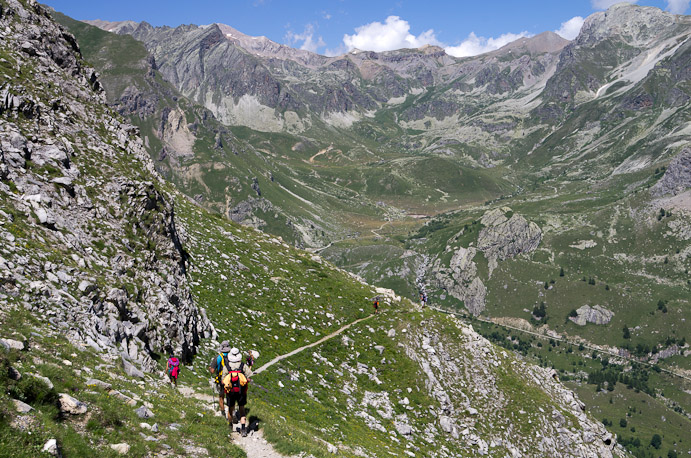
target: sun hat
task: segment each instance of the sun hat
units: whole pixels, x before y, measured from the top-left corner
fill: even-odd
[[[231,348],[228,340],[222,342],[220,348],[220,352],[225,353],[227,353],[231,351]]]
[[[258,351],[254,350],[251,350],[249,353],[255,360],[259,358],[260,355]]]
[[[232,363],[239,362],[241,361],[242,357],[242,356],[239,349],[237,348],[232,348],[229,353],[228,356],[228,361]]]

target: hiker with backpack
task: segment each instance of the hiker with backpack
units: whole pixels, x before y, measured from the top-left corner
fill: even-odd
[[[373,303],[374,313],[376,314],[378,313],[379,303],[379,296],[376,296]]]
[[[215,380],[219,396],[219,403],[222,414],[225,414],[224,400],[228,407],[227,419],[231,429],[234,422],[234,412],[235,404],[237,403],[240,416],[241,432],[242,436],[246,437],[247,431],[245,407],[247,400],[247,386],[252,375],[251,369],[242,360],[242,355],[239,349],[235,348],[230,348],[228,341],[223,341],[221,347],[219,354],[212,360],[210,368],[211,372],[216,374]]]
[[[222,373],[224,365],[223,363],[224,357],[227,362],[227,356],[231,349],[230,345],[228,341],[223,341],[220,346],[219,353],[212,358],[209,365],[210,374],[215,374],[214,380],[215,390],[218,395],[221,414],[225,417],[226,413],[224,404],[225,396],[225,391],[222,382]],[[225,367],[227,367],[226,363]]]
[[[255,350],[249,350],[246,359],[246,365],[251,369],[252,369],[256,361],[256,360],[259,356],[259,352]]]
[[[178,380],[180,362],[178,358],[171,354],[167,362],[166,372],[169,378],[170,383],[176,387],[177,387],[177,378]]]
[[[240,419],[241,431],[242,438],[247,436],[247,430],[245,406],[247,402],[247,396],[248,386],[252,372],[251,368],[242,361],[242,354],[237,348],[233,348],[228,355],[228,360],[229,364],[228,371],[228,375],[224,378],[223,383],[227,394],[226,398],[228,407],[228,415],[232,426],[234,415],[234,407],[237,402]]]

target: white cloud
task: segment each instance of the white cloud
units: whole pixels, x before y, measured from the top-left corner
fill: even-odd
[[[533,35],[525,31],[516,34],[512,33],[503,34],[496,38],[492,37],[488,38],[484,37],[478,37],[473,31],[460,45],[444,48],[447,54],[457,57],[473,56],[495,50],[500,48],[511,42],[523,37],[529,37]]]
[[[320,35],[315,41],[314,34],[314,26],[309,23],[301,34],[297,34],[289,30],[284,38],[292,45],[299,45],[299,49],[310,51],[316,53],[319,48],[326,46],[326,44]]]
[[[621,0],[591,0],[591,5],[594,9],[599,10],[605,10],[615,4],[624,2]],[[624,3],[637,3],[639,0],[628,0]]]
[[[561,23],[561,27],[554,32],[559,35],[568,40],[573,40],[577,36],[581,29],[584,22],[584,17],[577,16],[572,18],[565,22]]]
[[[410,26],[408,22],[397,16],[389,16],[385,21],[385,23],[375,22],[361,26],[355,29],[355,34],[352,35],[344,34],[343,41],[346,51],[356,48],[362,50],[374,51],[378,52],[406,48],[417,48],[426,44],[437,45],[441,45],[432,29],[426,31],[417,36],[410,33]]]
[[[667,4],[666,10],[674,14],[684,14],[688,9],[691,3],[691,0],[666,0]]]

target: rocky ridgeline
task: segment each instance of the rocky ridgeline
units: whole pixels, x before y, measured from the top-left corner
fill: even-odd
[[[463,301],[466,308],[474,315],[480,314],[485,308],[485,300],[487,293],[487,289],[478,273],[478,268],[474,258],[478,253],[482,253],[488,261],[489,270],[488,274],[491,278],[493,270],[498,266],[498,262],[511,258],[523,253],[529,253],[537,249],[542,238],[542,232],[537,224],[527,221],[523,216],[516,214],[508,207],[503,207],[486,212],[480,220],[482,227],[479,233],[476,246],[462,247],[456,248],[447,268],[439,258],[433,263],[431,269],[436,283],[454,297]]]
[[[551,456],[557,451],[561,457],[611,457],[622,452],[615,447],[615,440],[602,424],[591,419],[586,414],[584,405],[575,394],[560,383],[556,372],[514,359],[505,351],[494,346],[468,326],[450,317],[457,332],[454,341],[448,339],[446,332],[439,332],[434,321],[420,323],[420,329],[412,333],[418,337],[406,341],[406,354],[418,363],[427,376],[425,386],[439,403],[438,427],[461,444],[465,452],[474,456]],[[448,456],[442,447],[437,456]],[[524,383],[526,387],[522,390],[517,386]]]
[[[106,100],[95,71],[83,62],[75,39],[52,21],[45,10],[34,1],[7,0],[0,13],[0,31],[3,56],[0,65],[4,83],[0,87],[0,257],[0,302],[3,308],[15,305],[27,308],[78,345],[88,346],[121,360],[130,375],[143,376],[137,366],[148,372],[157,366],[151,356],[172,350],[186,358],[193,356],[200,339],[215,334],[212,325],[192,300],[185,275],[187,256],[184,249],[184,236],[176,227],[172,201],[163,191],[135,127],[125,123],[105,107]]]
[[[427,102],[412,104],[403,110],[399,120],[409,123],[431,118],[437,120],[478,112],[480,103],[468,94],[479,88],[484,100],[504,99],[519,91],[536,87],[553,73],[560,49],[569,42],[550,32],[517,43],[510,49],[471,59],[456,59],[435,46],[377,53],[355,50],[341,56],[327,57],[277,44],[263,37],[250,37],[224,24],[204,26],[154,27],[147,23],[86,21],[93,25],[118,34],[128,34],[145,44],[155,59],[158,69],[182,94],[209,109],[223,123],[245,125],[263,131],[286,130],[292,132],[303,132],[320,121],[346,127],[370,111],[401,103],[406,97],[419,94],[429,87],[445,87],[441,95]],[[496,130],[492,122],[484,126],[489,131]]]

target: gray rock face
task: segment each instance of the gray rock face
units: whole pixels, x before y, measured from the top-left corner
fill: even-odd
[[[92,378],[88,380],[87,379],[86,385],[91,387],[95,386],[107,391],[111,389],[112,385],[111,384],[97,379]]]
[[[542,232],[537,224],[530,222],[507,207],[488,211],[479,222],[485,226],[480,232],[478,239],[478,247],[485,255],[490,263],[490,272],[498,261],[507,259],[522,253],[530,253],[537,248],[542,238]]]
[[[137,403],[137,401],[120,392],[116,390],[110,390],[108,394],[122,401],[131,406],[135,406]]]
[[[29,236],[65,254],[65,261],[59,265],[45,262],[46,253],[32,252],[29,257],[21,247],[24,239],[15,237],[0,225],[0,240],[11,240],[15,249],[0,264],[0,276],[10,275],[18,294],[27,294],[26,306],[78,346],[86,345],[113,358],[126,354],[133,373],[153,370],[156,366],[151,354],[172,351],[187,360],[194,355],[200,339],[214,334],[211,324],[194,302],[187,283],[185,241],[177,226],[171,197],[161,190],[162,180],[156,173],[136,127],[124,123],[112,112],[102,110],[106,100],[97,75],[82,59],[74,37],[60,28],[39,4],[12,1],[0,19],[4,49],[11,50],[18,66],[31,66],[34,70],[30,88],[19,78],[7,80],[0,88],[0,176],[0,192],[7,203],[26,219]],[[56,87],[62,88],[60,101],[48,97]],[[23,266],[21,273],[9,271],[7,262]],[[40,171],[49,167],[51,175]]]
[[[470,326],[457,320],[456,325],[462,341],[451,344],[445,337],[447,331],[437,332],[434,320],[420,322],[419,329],[409,329],[412,338],[405,341],[407,355],[415,361],[426,375],[424,382],[425,390],[440,404],[434,413],[437,419],[436,427],[447,434],[463,451],[462,456],[492,455],[492,448],[500,444],[506,456],[552,456],[557,449],[560,457],[613,457],[614,440],[601,423],[591,418],[584,412],[583,405],[573,392],[552,377],[549,369],[541,368],[516,359],[510,366],[517,380],[546,392],[545,400],[550,400],[548,408],[553,409],[554,415],[541,411],[527,412],[522,410],[508,422],[514,424],[518,422],[533,428],[533,432],[526,435],[516,435],[511,428],[493,427],[504,422],[504,406],[514,401],[498,385],[500,367],[506,367],[508,353],[496,347],[475,332]],[[568,418],[562,412],[568,413]]]
[[[54,386],[50,379],[44,376],[43,376],[29,372],[29,373],[26,374],[28,375],[39,380],[46,385],[46,386],[49,390],[54,388]]]
[[[452,257],[447,268],[443,267],[438,259],[431,267],[436,283],[445,290],[453,297],[462,301],[469,312],[475,315],[480,314],[485,308],[487,289],[482,280],[478,275],[477,265],[473,259],[480,253],[487,258],[489,265],[489,276],[500,261],[525,253],[530,253],[538,247],[542,237],[542,232],[537,224],[530,222],[507,207],[491,210],[483,216],[480,222],[484,227],[480,230],[477,242],[477,247],[458,247]]]
[[[266,225],[266,222],[253,215],[256,210],[260,210],[263,212],[267,212],[273,208],[271,202],[264,198],[258,197],[254,198],[250,198],[239,203],[229,210],[228,216],[231,220],[252,227],[259,228]]]
[[[2,338],[4,339],[0,339],[0,345],[1,345],[8,349],[12,349],[16,350],[21,351],[25,349],[24,343],[13,339],[6,339]]]
[[[15,404],[15,408],[18,413],[24,414],[28,413],[33,410],[33,407],[19,400],[13,400],[14,404]]]
[[[691,188],[691,147],[686,147],[674,158],[668,166],[663,176],[651,189],[652,194],[658,196],[671,194],[676,195],[685,191],[686,189]]]
[[[145,406],[142,406],[135,410],[135,412],[138,417],[143,419],[155,417],[153,413],[150,409]]]
[[[585,305],[576,310],[578,315],[575,317],[568,317],[571,321],[580,326],[584,326],[588,323],[598,324],[601,325],[609,323],[614,315],[613,312],[598,305],[592,307]]]
[[[59,457],[61,454],[56,439],[49,439],[44,445],[42,449],[42,452],[50,455]]]
[[[122,360],[123,368],[126,374],[132,377],[141,378],[145,376],[143,372],[137,369],[132,363],[127,360],[123,358]]]

